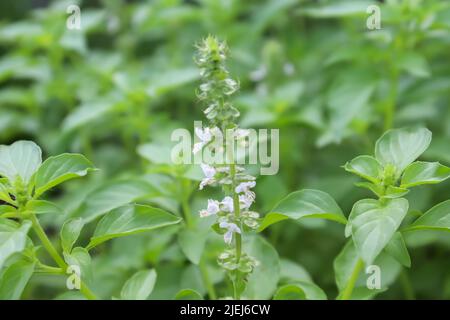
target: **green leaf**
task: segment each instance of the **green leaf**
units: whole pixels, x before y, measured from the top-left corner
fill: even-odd
[[[450,177],[450,168],[441,164],[437,162],[422,162],[418,161],[411,164],[406,168],[402,177],[401,183],[401,187],[408,188],[420,185],[427,184],[434,184],[442,182]]]
[[[10,194],[9,189],[6,184],[4,184],[1,180],[0,183],[0,200],[10,204],[15,204],[15,201],[11,198]]]
[[[27,234],[31,226],[31,221],[24,221],[20,227],[16,229],[12,227],[6,223],[5,228],[0,229],[0,270],[7,259],[12,255],[19,252],[23,251],[26,245],[27,238]]]
[[[281,269],[280,274],[280,283],[287,284],[300,281],[312,282],[311,277],[307,271],[304,267],[296,263],[286,259],[281,259],[280,262]]]
[[[179,223],[181,219],[163,210],[149,206],[143,205],[128,205],[115,209],[103,217],[98,224],[88,246],[88,249],[94,247],[110,239],[134,234],[151,230],[162,227]]]
[[[345,288],[357,263],[359,258],[352,240],[351,238],[346,244],[339,254],[335,259],[333,264],[335,275],[336,284],[340,292]]]
[[[64,258],[69,267],[78,266],[80,273],[80,280],[86,283],[90,283],[93,278],[92,269],[91,258],[87,249],[80,247],[76,247],[70,253],[66,252],[63,252]]]
[[[78,154],[63,154],[53,157],[51,157],[44,161],[36,173],[35,180],[35,197],[37,198],[46,191],[68,180],[80,177],[87,175],[88,171],[94,169],[93,164],[82,155]]]
[[[260,264],[254,268],[253,272],[249,275],[246,288],[242,296],[248,299],[268,299],[273,296],[273,295],[276,290],[280,274],[280,266],[279,257],[277,252],[270,243],[267,242],[263,237],[256,235],[248,237],[248,241],[243,244],[248,254],[256,259]]]
[[[359,200],[354,206],[349,216],[349,221],[346,227],[346,236],[352,235],[356,247],[360,256],[367,264],[371,264],[388,243],[400,225],[408,210],[408,201],[402,198],[382,201],[370,199]]]
[[[63,131],[69,131],[77,128],[95,120],[100,118],[110,112],[113,111],[117,103],[108,99],[106,100],[90,102],[89,104],[83,104],[78,107],[71,113],[65,118],[62,125]]]
[[[273,298],[273,300],[306,300],[306,295],[302,288],[296,285],[291,284],[289,285],[285,285],[279,288],[275,294]]]
[[[385,248],[386,253],[387,253],[393,257],[404,266],[409,268],[411,265],[411,261],[409,253],[404,240],[401,233],[400,232],[396,232]]]
[[[392,186],[388,186],[380,196],[380,197],[390,199],[400,198],[409,193],[409,190],[405,188],[398,187]]]
[[[42,153],[40,147],[31,141],[18,141],[8,146],[4,145],[0,145],[0,175],[6,177],[12,184],[19,176],[24,184],[28,184],[30,181],[33,175],[42,163]]]
[[[302,218],[322,218],[346,224],[346,219],[338,205],[331,196],[324,192],[318,190],[304,189],[306,190],[297,191],[290,194],[279,202],[264,218],[259,229],[261,231],[275,223],[289,218],[296,220]]]
[[[197,291],[190,289],[182,289],[184,290],[180,290],[175,296],[174,299],[177,300],[204,300],[202,296]]]
[[[404,70],[414,76],[421,77],[429,77],[431,74],[429,66],[426,59],[421,55],[417,53],[413,52],[407,52],[403,54],[397,59],[399,68]]]
[[[323,5],[317,6],[312,6],[300,9],[298,12],[299,14],[309,16],[315,18],[334,18],[350,16],[357,15],[365,15],[368,6],[373,3],[366,1],[358,0],[360,1],[344,1],[336,3],[331,3]]]
[[[410,193],[408,189],[392,186],[387,186],[386,188],[381,184],[376,184],[369,182],[358,182],[360,183],[355,183],[356,186],[366,188],[373,192],[376,195],[380,198],[392,199],[402,197],[408,193]]]
[[[136,273],[129,279],[125,283],[121,291],[121,299],[126,300],[146,300],[153,290],[156,281],[157,275],[155,269],[149,270],[143,270]]]
[[[33,212],[35,214],[44,214],[48,213],[57,215],[65,213],[63,211],[63,210],[53,203],[48,201],[42,200],[32,200],[28,201],[26,206],[26,210],[29,211]]]
[[[203,232],[205,231],[194,229],[185,228],[178,233],[178,242],[182,251],[191,262],[197,265],[199,262],[205,246],[207,233]]]
[[[5,214],[9,216],[7,217],[10,217],[10,215],[16,215],[18,212],[16,208],[12,206],[8,205],[0,205],[0,217]]]
[[[61,245],[64,252],[69,253],[71,252],[72,248],[79,236],[82,229],[84,225],[84,222],[82,218],[76,218],[68,220],[64,223],[61,229],[60,233]]]
[[[383,134],[377,141],[375,147],[375,155],[377,160],[384,166],[390,164],[395,166],[398,176],[411,163],[419,157],[428,147],[432,138],[432,134],[427,128],[405,128],[401,129],[396,129],[390,130]]]
[[[370,183],[372,182],[362,181],[364,182],[359,182],[355,183],[355,186],[365,188],[371,191],[376,195],[379,197],[380,197],[383,195],[384,191],[384,189],[382,185],[378,184]]]
[[[114,209],[136,201],[142,198],[152,197],[161,194],[158,190],[148,182],[138,179],[131,179],[127,180],[121,180],[106,184],[93,191],[85,200],[82,206],[78,210],[76,215],[84,218],[85,222],[87,223],[104,214]]]
[[[353,173],[357,175],[374,183],[380,183],[378,178],[383,169],[380,163],[374,158],[366,155],[362,155],[355,158],[349,162],[344,165],[344,169],[349,172]]]
[[[34,270],[34,262],[20,260],[4,269],[0,276],[0,300],[19,300],[25,287],[32,275]]]
[[[447,200],[438,204],[430,209],[420,217],[416,220],[409,226],[403,229],[402,231],[423,230],[431,230],[450,231],[450,200]]]
[[[393,258],[389,255],[382,252],[373,263],[380,268],[381,276],[381,289],[367,289],[367,281],[370,274],[366,273],[367,270],[362,271],[357,279],[351,299],[367,299],[372,297],[381,292],[385,291],[389,285],[395,281],[401,269],[401,265]],[[339,254],[335,259],[333,265],[337,287],[341,293],[347,284],[356,264],[359,259],[359,255],[356,249],[352,239],[350,239]]]
[[[352,122],[366,110],[376,85],[375,79],[366,72],[356,69],[353,71],[343,73],[338,77],[334,78],[327,95],[326,104],[329,110],[330,117],[326,129],[316,142],[319,148],[331,143],[340,143],[348,134]]]
[[[193,68],[185,68],[183,69],[178,69],[170,70],[158,75],[158,77],[153,80],[146,90],[147,94],[152,97],[156,97],[169,91],[177,87],[193,81],[199,78],[199,74],[197,69]]]
[[[326,295],[323,290],[312,282],[301,281],[294,284],[290,284],[282,286],[278,290],[275,294],[273,299],[276,300],[326,300]]]

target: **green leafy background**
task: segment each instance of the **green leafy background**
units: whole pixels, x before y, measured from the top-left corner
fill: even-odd
[[[277,175],[258,177],[256,210],[265,214],[290,192],[301,189],[319,189],[332,195],[347,218],[355,201],[372,196],[369,191],[355,188],[356,179],[342,169],[342,165],[359,155],[372,154],[375,141],[386,129],[415,125],[425,126],[434,133],[431,145],[420,159],[450,165],[450,2],[442,0],[362,1],[252,0],[56,1],[15,0],[0,2],[0,144],[10,144],[17,140],[33,140],[42,147],[45,158],[68,152],[84,154],[100,170],[45,193],[45,199],[55,201],[63,214],[45,213],[39,217],[56,245],[60,229],[67,219],[81,217],[87,222],[77,242],[86,246],[98,220],[106,224],[116,208],[135,202],[158,207],[184,218],[184,223],[145,233],[130,231],[131,236],[99,244],[89,252],[95,272],[90,286],[101,298],[134,299],[196,299],[207,296],[209,286],[215,285],[219,298],[230,293],[215,260],[223,245],[221,237],[208,231],[212,221],[198,219],[198,211],[205,206],[207,198],[221,195],[197,190],[199,176],[195,168],[174,166],[169,162],[170,134],[174,128],[186,128],[192,132],[194,120],[204,119],[195,96],[199,75],[193,60],[194,44],[210,33],[226,40],[231,49],[230,69],[240,81],[241,89],[234,101],[241,113],[241,127],[280,128],[280,170]],[[285,219],[247,240],[243,246],[262,263],[258,272],[251,276],[244,296],[251,298],[304,299],[335,298],[345,278],[344,272],[335,280],[335,271],[355,263],[346,258],[355,248],[344,239],[344,225],[323,219]],[[403,236],[411,258],[411,269],[403,268],[385,253],[378,257],[380,265],[386,265],[386,289],[375,297],[386,299],[422,298],[450,299],[450,238],[448,232],[433,232],[418,229]],[[22,274],[18,289],[1,291],[2,297],[34,299],[79,299],[78,293],[64,290],[65,278],[31,274],[32,265],[19,261],[1,270],[0,287],[7,288],[7,275]],[[407,223],[449,197],[450,184],[448,180],[440,184],[414,188],[406,197],[409,201]],[[68,30],[66,8],[75,2],[81,7],[82,30]],[[368,30],[366,7],[374,3],[381,7],[381,30]],[[364,281],[359,279],[355,290],[360,298],[374,297],[374,292],[365,292]],[[76,223],[66,228],[67,237],[78,229]],[[147,289],[132,289],[141,282],[148,284]],[[73,247],[69,237],[63,246]],[[304,212],[308,215],[320,214],[325,212]]]

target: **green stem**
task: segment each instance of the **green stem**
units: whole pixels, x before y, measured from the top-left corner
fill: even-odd
[[[189,197],[191,193],[191,188],[190,181],[186,179],[180,177],[181,181],[181,186],[182,194],[180,195],[181,203],[181,208],[183,212],[184,220],[186,221],[186,225],[189,227],[193,227],[194,226],[194,222],[192,219],[191,209],[189,203]]]
[[[89,300],[95,300],[99,299],[97,297],[83,281],[81,281],[81,283],[80,292]]]
[[[385,116],[384,129],[386,131],[392,128],[394,123],[395,105],[396,107],[398,92],[398,85],[399,73],[394,63],[395,57],[389,60],[391,70],[390,71],[390,87],[387,104],[385,112]]]
[[[58,266],[64,270],[67,268],[67,265],[58,253],[48,238],[46,234],[35,215],[36,214],[31,214],[30,216],[34,230],[41,241],[44,247],[53,259],[57,264]]]
[[[233,283],[233,295],[235,300],[240,300],[239,289],[238,291],[237,285],[234,281]]]
[[[230,164],[230,176],[232,180],[232,190],[233,200],[234,214],[236,221],[239,221],[240,215],[240,208],[239,195],[235,191],[236,183],[235,179],[236,173],[236,165],[234,159],[234,145],[227,145],[227,150],[232,150],[227,152],[229,158]],[[235,233],[235,240],[236,264],[238,264],[240,260],[242,253],[242,235],[238,233]],[[237,282],[236,280],[233,281],[233,295],[235,300],[240,300],[240,296]],[[238,227],[242,230],[241,226]]]
[[[351,296],[357,280],[361,271],[362,270],[364,266],[364,261],[363,263],[362,259],[358,258],[358,260],[355,265],[351,275],[348,281],[346,286],[343,291],[340,299],[343,300],[347,300],[351,299]]]
[[[64,270],[62,268],[54,267],[43,264],[39,262],[35,271],[35,272],[39,273],[58,274],[64,274]]]
[[[65,262],[56,250],[46,234],[35,214],[31,213],[30,216],[31,221],[35,232],[41,241],[44,247],[50,255],[60,268],[64,271],[67,269],[67,265]],[[81,285],[80,291],[87,299],[92,300],[96,300],[97,298],[92,292],[86,285],[82,280]]]
[[[233,201],[234,213],[236,220],[238,220],[240,216],[240,209],[239,196],[235,191],[236,184],[235,181],[236,168],[234,163],[233,162],[230,166],[230,173],[233,183],[232,181],[233,195]],[[237,233],[235,235],[236,257],[236,263],[239,263],[241,255],[242,247],[242,238],[241,234]]]
[[[405,270],[402,270],[400,274],[400,280],[404,291],[405,297],[408,300],[415,300],[415,295],[411,282],[407,273]]]
[[[194,225],[188,200],[186,197],[182,197],[184,198],[181,200],[182,209],[186,223],[186,224],[188,227],[192,227]]]
[[[210,300],[215,300],[218,298],[217,297],[213,283],[212,283],[208,272],[206,263],[203,261],[201,261],[199,265],[200,271],[202,275],[203,281],[207,290],[208,294]]]

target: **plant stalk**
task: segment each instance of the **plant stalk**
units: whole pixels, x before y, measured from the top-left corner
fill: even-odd
[[[351,296],[360,273],[364,266],[364,263],[361,258],[358,258],[358,261],[357,261],[350,277],[342,293],[340,300],[347,300],[351,299]]]
[[[47,236],[44,230],[40,224],[39,221],[34,213],[30,213],[30,217],[32,224],[34,230],[37,235],[42,243],[44,247],[53,259],[61,269],[63,271],[67,270],[67,265],[55,248]],[[97,298],[94,294],[82,280],[81,285],[80,291],[87,299],[92,300],[96,300]]]
[[[233,194],[233,200],[234,214],[237,220],[240,216],[240,209],[239,196],[235,191],[236,184],[235,181],[236,167],[234,163],[234,161],[230,166],[230,173],[233,183],[232,182]],[[235,232],[236,259],[236,263],[239,263],[241,255],[242,247],[242,238],[241,234]]]
[[[408,300],[415,300],[415,295],[414,290],[411,283],[409,276],[406,271],[407,270],[402,270],[400,274],[400,279],[402,287],[404,291],[405,297]]]

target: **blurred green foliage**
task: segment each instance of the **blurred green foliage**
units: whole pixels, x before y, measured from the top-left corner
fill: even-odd
[[[422,125],[433,131],[433,142],[423,158],[450,165],[450,3],[444,0],[328,1],[287,0],[176,0],[132,1],[119,0],[77,1],[20,1],[1,2],[0,46],[0,144],[8,144],[20,139],[35,140],[48,156],[66,152],[82,152],[101,170],[89,179],[74,182],[48,195],[65,210],[67,215],[43,217],[47,231],[58,230],[67,216],[81,216],[93,220],[106,211],[130,202],[153,203],[172,212],[192,219],[193,231],[175,226],[148,234],[119,239],[98,247],[92,254],[96,276],[92,288],[102,297],[119,296],[121,286],[135,271],[148,267],[156,267],[157,279],[151,298],[172,299],[181,289],[194,289],[203,296],[208,290],[208,283],[215,283],[220,297],[228,291],[214,259],[222,245],[220,237],[210,234],[208,221],[198,221],[197,212],[206,202],[206,195],[197,193],[196,175],[169,164],[166,154],[170,151],[170,132],[176,128],[193,129],[193,121],[203,118],[194,93],[199,76],[193,60],[194,44],[210,33],[226,40],[231,49],[230,69],[240,81],[241,90],[234,102],[241,113],[241,127],[280,128],[280,171],[277,175],[258,177],[256,206],[263,214],[288,192],[302,188],[315,188],[331,193],[348,216],[352,203],[370,194],[353,188],[354,179],[340,167],[358,154],[371,154],[374,142],[386,129],[411,125]],[[250,280],[247,297],[270,298],[278,285],[313,278],[330,299],[337,295],[332,262],[344,244],[343,226],[323,221],[293,223],[285,221],[264,232],[265,242],[261,237],[249,239],[248,246],[266,265],[265,275]],[[390,290],[377,296],[381,298],[427,298],[450,299],[450,235],[424,232],[405,239],[411,252],[412,267],[392,276]],[[415,189],[408,196],[412,213],[420,214],[450,196],[448,181],[439,185]],[[52,298],[64,291],[64,279],[35,276],[24,292],[23,298]],[[81,31],[66,28],[67,7],[75,2],[81,7]],[[381,30],[368,30],[366,9],[372,3],[381,7]],[[77,294],[67,293],[58,298],[74,298]]]

